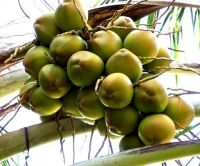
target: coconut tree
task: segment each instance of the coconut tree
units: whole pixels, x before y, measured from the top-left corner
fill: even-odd
[[[16,158],[17,153],[25,152],[25,164],[28,164],[30,155],[29,151],[36,146],[57,140],[60,144],[60,149],[64,163],[68,154],[65,154],[64,143],[64,139],[71,138],[71,160],[74,165],[102,165],[106,164],[111,165],[139,165],[159,163],[166,165],[167,160],[171,160],[178,165],[188,165],[194,161],[199,162],[200,147],[199,136],[199,130],[200,102],[198,98],[200,91],[198,85],[200,72],[197,53],[200,46],[200,40],[199,36],[200,32],[200,5],[197,1],[191,2],[171,0],[155,1],[102,0],[98,0],[91,2],[87,2],[89,5],[89,15],[88,22],[84,22],[84,17],[79,8],[77,6],[79,16],[83,22],[84,32],[87,37],[88,32],[94,33],[99,30],[111,30],[108,26],[109,22],[114,23],[121,16],[127,16],[133,19],[135,26],[129,29],[134,30],[141,30],[154,33],[158,39],[166,44],[171,58],[164,58],[148,57],[143,60],[148,60],[173,61],[170,66],[160,66],[153,68],[146,68],[143,72],[148,72],[152,74],[147,76],[133,84],[136,86],[156,78],[160,78],[167,87],[168,96],[183,96],[192,103],[195,111],[195,118],[189,126],[177,130],[173,140],[169,143],[159,144],[135,148],[120,152],[113,147],[117,147],[119,142],[112,140],[110,135],[106,131],[99,147],[95,146],[99,136],[95,134],[98,124],[96,120],[86,123],[81,120],[69,115],[62,117],[63,115],[59,113],[47,120],[38,120],[39,116],[29,110],[31,107],[26,108],[22,107],[25,103],[27,94],[33,90],[37,81],[26,91],[19,93],[29,75],[24,69],[23,62],[25,54],[32,48],[41,44],[36,36],[32,27],[37,17],[45,13],[49,13],[55,11],[58,5],[63,2],[57,1],[33,1],[31,5],[17,0],[13,6],[18,9],[20,18],[16,16],[14,20],[11,19],[0,27],[6,33],[1,34],[0,57],[0,69],[1,75],[0,96],[2,100],[0,111],[1,122],[0,127],[1,134],[0,139],[0,155],[1,165],[20,165]],[[82,140],[84,134],[88,136],[88,152],[84,162],[80,162],[77,158],[78,149],[76,140],[78,135],[82,135]],[[26,116],[32,116],[34,120],[26,123]],[[17,126],[14,131],[8,127],[12,124]],[[102,79],[98,81],[96,89],[102,83]],[[19,120],[25,121],[18,127]],[[5,5],[6,13],[10,13],[10,11]],[[117,27],[124,31],[129,28]],[[108,153],[101,151],[105,151],[105,147],[109,148]],[[184,160],[180,160],[184,157],[191,157]],[[195,59],[190,63],[191,57]],[[18,116],[24,116],[20,120]],[[193,48],[197,51],[192,53]],[[32,112],[27,115],[26,111]],[[159,70],[161,72],[153,72]],[[95,153],[90,151],[98,151]],[[121,137],[116,140],[121,140]],[[28,10],[30,6],[32,9]]]

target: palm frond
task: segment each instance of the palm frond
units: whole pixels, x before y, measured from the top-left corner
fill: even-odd
[[[200,9],[197,9],[198,17],[197,16],[198,20],[198,28],[197,26],[198,33],[197,34],[199,35],[198,39],[199,47],[200,49]]]
[[[13,157],[6,159],[0,162],[0,166],[20,166],[19,161],[18,159],[14,159]]]
[[[8,160],[5,160],[1,162],[0,165],[1,166],[10,166],[10,164]]]
[[[193,30],[193,34],[195,32],[196,20],[197,22],[198,9],[196,9],[190,8],[190,13],[192,25]]]
[[[196,7],[196,8],[200,7],[200,4],[196,1],[175,1],[172,5],[172,6],[185,7]],[[99,6],[111,5],[118,4],[124,4],[128,2],[128,0],[96,0],[96,5]],[[169,6],[169,4],[173,1],[171,0],[152,0],[150,1],[146,0],[148,1],[143,1],[142,4],[152,5]],[[141,0],[132,0],[132,2],[133,4],[138,2]]]
[[[152,28],[153,23],[154,25],[155,20],[157,17],[157,12],[155,12],[147,16],[147,26],[150,28]]]
[[[192,131],[194,129],[199,126],[200,126],[200,123],[197,123],[197,124],[190,126],[181,131],[178,132],[175,136],[175,138],[177,138],[187,133],[188,132]]]
[[[160,28],[160,31],[162,31],[165,26],[168,20],[169,21],[170,20],[174,11],[175,7],[171,7],[168,11],[164,19]]]
[[[93,6],[94,8],[100,5],[100,2],[103,0],[96,0]]]

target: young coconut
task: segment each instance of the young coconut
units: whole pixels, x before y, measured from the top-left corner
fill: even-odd
[[[156,57],[157,58],[164,58],[162,59],[155,59],[149,63],[148,63],[143,66],[145,70],[146,69],[149,73],[156,73],[154,74],[161,73],[166,70],[161,68],[169,67],[172,61],[168,49],[163,46],[160,46],[159,51]]]
[[[19,93],[20,101],[21,104],[24,108],[29,109],[30,109],[30,105],[29,100],[31,94],[36,87],[37,83],[38,82],[34,81],[32,82],[28,82],[24,84],[22,88],[21,88]]]
[[[62,119],[67,118],[68,115],[60,109],[60,110],[53,114],[46,116],[40,116],[40,118],[41,122],[45,122],[54,121]]]
[[[55,121],[57,119],[58,115],[57,113],[59,112],[56,112],[56,113],[46,116],[40,116],[40,121],[42,122],[46,122]]]
[[[50,45],[50,50],[51,54],[56,62],[60,65],[64,67],[66,67],[69,57],[74,53],[82,50],[86,50],[87,44],[80,36],[69,33],[64,33],[66,34],[59,35],[55,37],[52,41]]]
[[[124,16],[119,16],[117,19],[112,22],[109,22],[107,26],[111,30],[118,34],[122,40],[123,41],[128,34],[135,28],[136,28],[136,26],[134,22],[130,17]]]
[[[95,120],[103,118],[105,114],[105,110],[106,108],[99,100],[97,95],[96,94],[94,87],[86,87],[88,88],[84,88],[80,89],[79,93],[78,94],[76,103],[78,107],[80,114],[84,116],[84,117],[88,119]]]
[[[55,20],[56,24],[62,31],[67,32],[65,31],[75,30],[79,30],[83,29],[88,20],[88,11],[82,2],[83,1],[77,0],[69,0],[60,4],[57,8],[55,12]]]
[[[86,118],[80,118],[80,121],[84,122],[86,124],[90,125],[94,125],[95,124],[95,120]]]
[[[151,32],[149,31],[135,30],[131,32],[126,36],[126,37],[123,44],[123,47],[126,48],[132,52],[141,59],[143,65],[144,64],[151,62],[154,59],[145,59],[146,58],[155,58],[157,55],[159,50],[159,46],[157,37]],[[141,58],[145,58],[143,59]]]
[[[160,113],[164,111],[168,103],[168,96],[166,88],[156,79],[152,79],[145,82],[140,83],[135,87],[135,91],[133,99],[133,103],[136,108],[140,111],[147,114]]]
[[[132,133],[124,136],[123,137],[120,141],[119,146],[120,152],[131,149],[136,148],[143,146],[145,145],[143,143],[138,136],[139,135],[135,132]]]
[[[75,85],[79,87],[84,87],[89,86],[96,82],[96,81],[98,78],[102,73],[104,69],[104,64],[100,57],[93,53],[88,51],[79,51],[75,53],[69,58],[67,65],[67,71],[70,81]]]
[[[129,77],[122,73],[112,73],[104,78],[103,80],[100,80],[99,85],[97,83],[96,90],[96,91],[100,101],[106,106],[110,108],[119,109],[123,108],[127,106],[131,103],[134,92],[133,86],[131,81],[129,78]]]
[[[137,129],[140,119],[139,111],[134,108],[134,107],[129,105],[129,106],[126,107],[121,109],[109,109],[106,113],[105,119],[106,123],[107,126],[110,132],[111,133],[115,135],[125,135],[129,134],[133,132]]]
[[[55,64],[49,64],[42,67],[39,73],[39,83],[41,87],[44,91],[44,92],[48,97],[53,98],[60,98],[64,96],[70,89],[71,88],[71,84],[69,80],[67,75],[67,71],[62,68],[59,66]]]
[[[109,57],[117,51],[122,48],[122,43],[121,39],[115,32],[108,30],[101,30],[96,32],[92,35],[91,39],[88,40],[88,50],[98,55],[103,61],[107,61]]]
[[[107,135],[108,137],[112,139],[117,139],[123,137],[120,135],[115,135],[109,132],[109,131],[106,125],[105,118],[101,118],[103,119],[99,119],[97,122],[97,129],[100,135],[100,136],[104,136],[105,137],[107,133]]]
[[[34,23],[33,26],[37,37],[41,43],[47,46],[49,46],[49,45],[51,42],[54,36],[55,36],[60,33],[60,31],[56,25],[54,16],[54,12],[52,13],[45,14],[37,18]]]
[[[38,79],[39,72],[41,68],[47,64],[53,63],[53,58],[51,57],[49,49],[43,46],[36,46],[32,48],[25,54],[23,61],[23,64],[25,68],[25,70],[29,75],[35,79]]]
[[[79,89],[76,88],[76,89],[71,88],[73,89],[70,91],[63,97],[62,102],[62,108],[63,112],[66,112],[69,116],[77,118],[82,118],[84,117],[80,114],[76,101],[77,101],[77,97],[79,93]]]
[[[175,134],[175,129],[176,131],[175,125],[171,118],[170,119],[167,115],[161,114],[156,114],[152,115],[149,115],[144,118],[140,123],[138,129],[138,133],[139,137],[145,145],[150,145],[159,144],[168,143],[174,138]]]
[[[177,130],[178,129],[183,129],[189,126],[189,125],[193,120],[195,116],[195,111],[193,105],[188,102],[180,97],[181,96],[171,96],[173,97],[169,97],[168,104],[164,112],[163,113],[167,115],[174,121]]]
[[[124,48],[122,48],[111,56],[108,60],[106,64],[106,72],[107,74],[116,73],[123,73],[127,75],[131,80],[133,82],[137,82],[140,78],[142,74],[142,68],[143,70],[142,64],[139,58],[131,52],[128,50]]]
[[[31,94],[29,100],[31,107],[33,112],[37,113],[42,116],[46,116],[51,115],[55,113],[61,108],[62,104],[60,100],[58,99],[54,99],[50,98],[44,94],[44,91],[40,88],[42,87],[37,87]]]

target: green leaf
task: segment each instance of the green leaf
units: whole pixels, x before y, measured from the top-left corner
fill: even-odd
[[[148,14],[147,20],[147,24],[150,29],[153,25],[155,21],[157,14],[157,12],[155,12],[153,13],[149,15]]]
[[[193,8],[190,8],[190,12],[191,20],[192,23],[193,33],[195,32],[195,27],[197,19],[198,9],[195,10],[195,13]]]
[[[10,166],[10,164],[8,160],[3,160],[0,164],[0,166]]]
[[[1,134],[5,134],[2,132],[8,133],[8,131],[4,128],[1,126],[0,125],[0,129],[1,131],[2,129]]]
[[[93,7],[95,8],[96,7],[101,5],[99,4],[103,1],[101,0],[96,0],[96,1]]]
[[[178,16],[178,20],[181,21],[183,17],[185,9],[185,8],[182,7],[178,9],[181,11],[179,11]]]
[[[165,26],[168,20],[169,21],[170,20],[174,11],[175,7],[171,7],[168,11],[166,16],[165,17],[161,26],[160,31],[162,31]]]
[[[171,44],[174,49],[178,50],[179,48],[180,39],[183,38],[182,30],[182,26],[181,22],[184,15],[185,8],[181,7],[178,7],[174,13],[173,13],[171,18],[170,19],[170,26],[172,26],[173,33],[172,34],[171,40]],[[174,59],[179,59],[179,53],[178,51],[174,51]]]
[[[200,123],[198,123],[192,126],[190,126],[179,132],[175,135],[175,138],[177,138],[183,135],[188,132],[192,131],[192,130],[200,125]]]
[[[178,88],[180,78],[179,75],[175,75],[175,79],[176,87]]]
[[[105,0],[100,4],[101,6],[103,5],[112,4],[110,3],[115,3],[115,0]]]
[[[197,27],[199,38],[198,36],[199,49],[200,47],[200,9],[197,9],[198,17],[197,16],[198,20],[198,27]]]
[[[12,166],[10,165],[15,166],[19,166],[19,160],[16,159],[15,161],[15,159],[11,157],[12,158],[9,158],[0,162],[0,166]]]
[[[135,25],[138,27],[139,27],[141,19],[139,19],[135,21]]]

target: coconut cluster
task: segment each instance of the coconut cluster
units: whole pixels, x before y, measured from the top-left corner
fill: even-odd
[[[136,26],[134,22],[131,18],[124,16],[120,16],[116,19],[109,22],[106,27],[96,28],[91,28],[88,24],[88,12],[80,0],[66,0],[58,6],[55,12],[46,14],[37,18],[34,24],[34,28],[36,36],[40,44],[32,48],[27,52],[24,58],[23,63],[25,70],[30,76],[21,90],[20,95],[22,105],[40,115],[42,119],[55,119],[58,112],[64,117],[69,116],[79,119],[86,123],[93,125],[96,120],[98,129],[101,135],[108,134],[112,138],[124,136],[119,144],[121,150],[144,145],[149,145],[169,142],[174,138],[175,130],[185,128],[190,124],[194,117],[194,109],[188,102],[177,96],[169,97],[166,88],[156,79],[146,79],[144,72],[158,73],[163,71],[163,67],[169,67],[170,61],[161,58],[171,58],[166,48],[160,45],[158,39],[155,34],[147,29],[141,30],[136,30]]]

